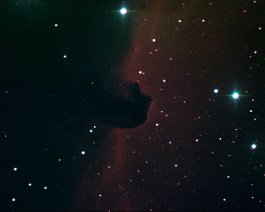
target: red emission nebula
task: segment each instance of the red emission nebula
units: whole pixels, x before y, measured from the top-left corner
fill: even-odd
[[[144,2],[144,8],[131,12],[135,17],[135,23],[131,48],[123,60],[123,81],[134,81],[138,82],[143,92],[151,96],[153,100],[148,113],[147,121],[139,127],[131,129],[113,129],[106,138],[108,144],[105,149],[104,157],[105,165],[97,174],[96,180],[88,183],[85,176],[81,183],[78,204],[78,208],[86,208],[86,202],[91,200],[88,194],[90,189],[85,185],[90,184],[97,191],[92,195],[98,210],[136,210],[142,207],[145,201],[153,201],[152,190],[156,191],[155,195],[159,195],[159,190],[170,197],[170,190],[187,181],[188,170],[181,167],[178,173],[167,169],[163,164],[172,163],[172,159],[175,155],[174,147],[166,147],[162,141],[169,141],[170,144],[190,133],[188,129],[192,126],[191,119],[200,107],[187,109],[184,105],[189,104],[181,94],[185,92],[195,102],[197,97],[191,88],[191,84],[201,76],[196,70],[199,64],[197,56],[190,56],[187,60],[187,53],[192,47],[193,43],[187,38],[186,34],[190,29],[188,24],[182,27],[183,21],[191,22],[191,15],[188,9],[182,10],[181,4],[176,4],[175,1],[153,0]],[[179,141],[179,145],[183,145],[183,150],[179,152],[180,156],[192,150],[185,146],[185,141]],[[203,82],[198,81],[192,88],[196,90],[203,88]],[[151,170],[154,162],[159,165],[160,170]],[[174,176],[183,175],[185,177],[176,182]],[[184,83],[184,79],[193,72],[188,83]],[[190,7],[196,7],[196,2],[191,2]],[[202,50],[210,53],[211,50],[207,48]],[[202,43],[201,48],[205,48],[205,43]],[[156,182],[163,183],[163,185],[157,185]],[[218,45],[213,42],[209,45]],[[178,15],[174,12],[178,10]],[[185,71],[188,67],[189,72]],[[172,195],[176,195],[173,191]]]
[[[86,174],[80,185],[80,190],[77,207],[84,210],[91,200],[89,195],[91,187],[95,192],[92,199],[95,201],[97,210],[132,210],[137,209],[140,205],[135,196],[145,195],[141,192],[137,191],[137,182],[134,183],[131,176],[136,175],[140,172],[134,165],[144,158],[156,151],[157,146],[152,143],[153,139],[158,132],[156,128],[160,125],[154,121],[160,118],[161,111],[160,106],[166,104],[167,99],[161,95],[161,91],[155,87],[157,84],[162,83],[169,79],[168,71],[163,60],[168,60],[168,63],[173,63],[172,58],[165,59],[163,55],[175,54],[170,50],[170,41],[163,41],[163,47],[160,42],[160,38],[167,37],[167,27],[163,25],[167,22],[168,15],[167,13],[174,10],[174,3],[169,1],[158,1],[146,1],[143,9],[134,12],[136,18],[131,48],[124,59],[123,65],[123,79],[126,81],[135,81],[139,83],[143,92],[153,97],[152,105],[149,110],[147,121],[138,128],[130,129],[114,129],[106,136],[107,144],[104,155],[105,165],[100,172],[97,173],[96,179],[88,183]],[[135,191],[140,194],[132,195]],[[143,142],[145,140],[151,141],[149,143]],[[148,164],[148,161],[143,162]]]

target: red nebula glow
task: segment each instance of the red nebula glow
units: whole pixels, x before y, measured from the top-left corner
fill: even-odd
[[[131,161],[130,153],[131,155],[134,148],[138,148],[141,143],[134,144],[131,142],[136,142],[128,138],[128,133],[132,132],[132,131],[140,137],[141,133],[147,128],[143,125],[135,129],[113,129],[107,137],[108,142],[104,141],[104,143],[108,143],[103,153],[105,162],[99,175],[95,181],[89,183],[88,187],[85,176],[80,185],[80,190],[78,204],[82,209],[84,209],[87,201],[91,201],[87,195],[85,189],[89,189],[91,187],[97,187],[90,189],[94,189],[93,200],[95,203],[97,210],[134,210],[138,208],[133,203],[130,193],[132,184],[128,183],[129,179],[129,165]],[[132,48],[124,59],[123,65],[122,66],[124,71],[122,78],[126,81],[138,82],[143,92],[151,96],[155,95],[153,87],[152,75],[155,69],[154,70],[152,59],[145,51],[155,43],[153,41],[156,30],[157,32],[156,25],[159,24],[158,20],[150,24],[144,21],[146,16],[150,16],[155,13],[160,13],[163,9],[163,1],[153,1],[146,4],[146,7],[144,11],[137,11],[138,14],[133,38]],[[155,113],[155,102],[153,102],[150,108],[146,125],[152,121],[153,114]],[[139,70],[142,70],[142,74],[139,75]]]

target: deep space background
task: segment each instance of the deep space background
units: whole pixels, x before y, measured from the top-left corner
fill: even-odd
[[[0,2],[0,210],[7,210],[194,210],[264,210],[265,204],[265,73],[265,0],[133,0],[129,1],[107,0],[70,1],[60,0],[11,0]],[[119,12],[122,7],[127,9],[126,15]]]

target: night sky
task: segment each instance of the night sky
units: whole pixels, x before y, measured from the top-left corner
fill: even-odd
[[[11,0],[0,2],[0,210],[154,210],[264,210],[265,206],[265,26],[265,0],[133,0],[129,1],[95,0],[87,1]]]

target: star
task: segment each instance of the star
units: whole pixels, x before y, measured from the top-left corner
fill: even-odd
[[[123,15],[125,15],[127,13],[127,9],[123,7],[123,8],[120,9],[120,13]]]
[[[217,88],[213,90],[213,91],[216,95],[219,91]]]
[[[236,100],[239,99],[239,93],[236,91],[234,91],[232,95],[232,98]]]
[[[251,147],[252,150],[254,150],[258,147],[257,146],[256,144],[252,144]]]

